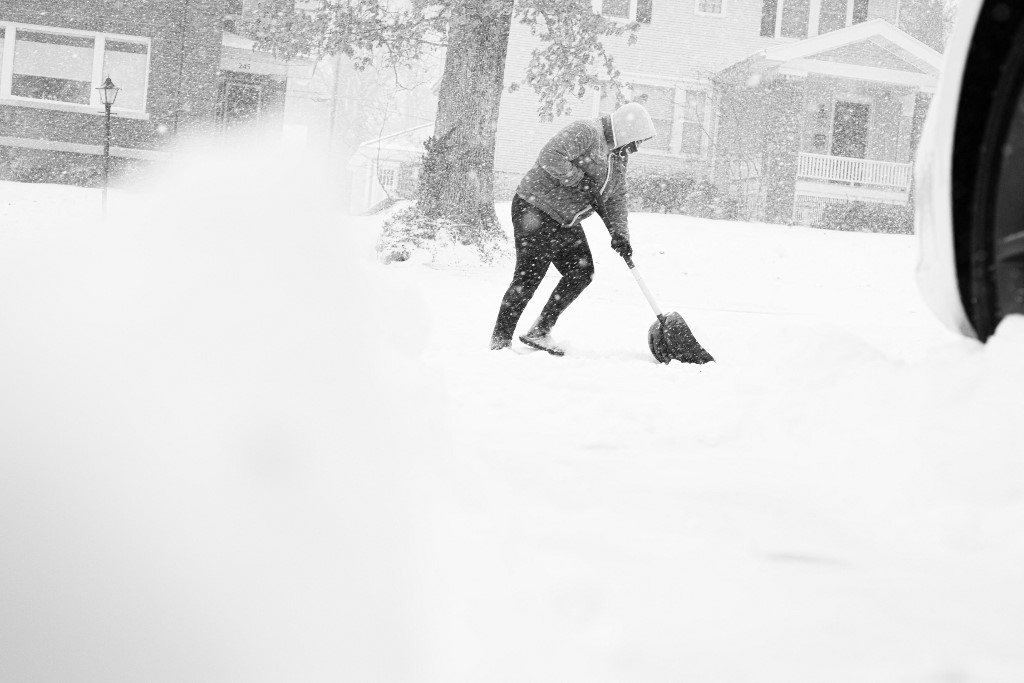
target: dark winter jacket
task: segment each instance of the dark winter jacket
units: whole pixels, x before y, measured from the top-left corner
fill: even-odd
[[[628,160],[612,152],[614,138],[610,115],[597,119],[576,121],[561,130],[543,147],[534,166],[525,174],[517,189],[517,194],[531,204],[539,208],[564,226],[571,226],[596,211],[611,234],[619,234],[628,238],[628,220],[626,174]]]

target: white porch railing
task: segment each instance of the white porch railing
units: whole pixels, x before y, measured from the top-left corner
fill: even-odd
[[[912,174],[912,164],[906,163],[877,161],[846,157],[801,153],[799,157],[797,174],[799,178],[870,185],[896,189],[904,192],[909,191]]]

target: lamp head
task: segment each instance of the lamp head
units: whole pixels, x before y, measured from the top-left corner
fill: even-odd
[[[120,88],[114,85],[110,77],[108,76],[101,87],[96,88],[100,95],[101,102],[107,106],[113,105],[116,100]]]

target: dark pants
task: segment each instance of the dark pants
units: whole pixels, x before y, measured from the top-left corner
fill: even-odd
[[[593,258],[584,231],[579,224],[565,228],[548,215],[516,195],[512,203],[512,218],[516,251],[516,262],[513,278],[502,300],[491,340],[506,341],[511,340],[518,322],[527,304],[536,291],[549,266],[553,264],[562,276],[543,309],[537,326],[542,333],[549,332],[561,314],[591,282],[594,274]]]

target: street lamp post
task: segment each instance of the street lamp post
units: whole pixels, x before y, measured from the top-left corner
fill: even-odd
[[[95,89],[99,92],[101,101],[105,109],[105,127],[103,173],[102,202],[102,210],[104,215],[106,214],[108,181],[109,177],[109,158],[111,135],[111,110],[112,106],[116,100],[120,88],[116,87],[109,76],[108,76],[102,86]]]

